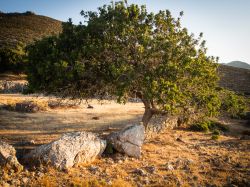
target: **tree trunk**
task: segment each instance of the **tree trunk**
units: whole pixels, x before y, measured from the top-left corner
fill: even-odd
[[[143,126],[144,124],[145,129],[147,129],[148,124],[153,115],[153,113],[150,108],[145,108],[145,111],[142,118]]]
[[[148,124],[150,120],[153,116],[153,115],[157,114],[161,114],[164,112],[162,112],[159,110],[158,110],[153,101],[154,100],[151,100],[144,98],[143,94],[140,92],[136,92],[136,96],[141,99],[145,107],[145,111],[142,118],[142,122],[146,130],[148,126]]]

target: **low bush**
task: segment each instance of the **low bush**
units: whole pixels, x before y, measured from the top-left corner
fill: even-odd
[[[197,123],[191,125],[190,128],[191,130],[196,131],[208,132],[211,131],[211,132],[213,131],[219,133],[217,132],[223,131],[227,131],[230,129],[227,126],[221,123],[214,121],[210,121],[207,120]]]
[[[217,129],[213,131],[213,135],[220,135],[220,131]]]
[[[214,140],[218,140],[219,139],[219,135],[212,135],[211,139]]]
[[[9,101],[5,104],[4,104],[2,108],[10,111],[23,112],[32,113],[40,111],[44,111],[47,110],[48,106],[48,103],[44,101],[33,101],[25,100],[23,101]]]
[[[0,63],[1,69],[0,71],[1,73],[6,72],[20,73],[25,71],[26,65],[27,64],[25,58],[26,52],[25,54],[24,47],[22,44],[19,44],[13,48],[6,47],[2,48],[0,48]]]
[[[24,15],[36,15],[35,12],[31,11],[27,11],[22,14]]]
[[[190,130],[197,131],[208,132],[209,130],[207,122],[206,121],[204,122],[192,124],[190,127]]]
[[[69,101],[55,100],[51,100],[49,101],[48,102],[48,106],[52,109],[62,109],[73,108],[77,109],[75,108],[79,108],[79,104],[81,103],[74,101],[76,102],[72,101],[71,102]]]

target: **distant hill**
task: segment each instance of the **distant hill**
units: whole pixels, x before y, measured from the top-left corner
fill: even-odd
[[[28,11],[24,13],[0,13],[0,48],[4,46],[14,46],[19,42],[21,42],[25,44],[28,44],[37,39],[41,39],[43,37],[51,35],[60,33],[62,30],[62,22],[45,16],[37,15],[32,12]]]
[[[250,69],[250,65],[247,63],[239,61],[233,61],[231,62],[223,65],[225,65],[234,67],[246,69]]]

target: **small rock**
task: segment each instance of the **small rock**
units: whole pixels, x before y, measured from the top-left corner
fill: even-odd
[[[146,176],[147,175],[145,171],[141,169],[136,169],[132,172],[141,176]]]
[[[10,169],[9,172],[11,174],[15,172],[13,169]]]
[[[90,172],[95,173],[98,171],[99,171],[99,167],[97,166],[91,166],[88,168]]]
[[[152,174],[155,173],[156,169],[156,167],[154,166],[147,166],[145,169],[150,173]]]
[[[225,162],[230,163],[231,162],[230,157],[226,157],[225,160]]]
[[[149,177],[145,177],[143,181],[143,184],[148,185],[150,184],[150,180],[147,178]]]
[[[110,158],[109,158],[105,161],[109,164],[114,164],[114,160]]]
[[[191,159],[188,159],[186,160],[188,164],[191,164],[195,162]]]
[[[23,179],[22,177],[22,182],[25,184],[27,184],[29,180],[29,178],[25,177]]]
[[[112,183],[111,179],[107,179],[106,182],[108,185],[112,185]]]
[[[88,104],[87,108],[89,109],[93,109],[94,107],[92,105]]]
[[[118,163],[121,164],[124,162],[122,160],[118,160]]]
[[[30,172],[30,174],[33,178],[35,176],[35,172]]]
[[[185,164],[183,168],[185,170],[189,171],[190,169],[189,165],[187,164]]]
[[[99,120],[99,117],[95,117],[97,116],[91,118],[94,120]]]
[[[35,142],[34,140],[30,140],[29,142],[32,146],[33,144],[34,146]]]
[[[183,139],[179,137],[175,139],[177,140],[175,141],[178,141],[184,143],[186,143],[182,140]]]
[[[171,164],[167,164],[166,169],[170,171],[173,170],[174,170],[174,168]]]
[[[39,177],[45,176],[44,175],[44,173],[38,171],[36,175]]]

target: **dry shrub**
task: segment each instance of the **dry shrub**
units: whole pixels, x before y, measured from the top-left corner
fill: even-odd
[[[60,100],[52,100],[48,101],[48,106],[52,109],[60,109],[75,108],[79,108],[79,103],[67,101],[64,101],[64,102]]]
[[[26,112],[30,113],[31,112],[46,111],[48,108],[48,103],[46,101],[40,100],[13,100],[11,99],[6,101],[4,105],[3,103],[3,108],[7,110],[21,112]]]
[[[33,113],[31,112],[45,111],[49,109],[67,109],[72,108],[74,109],[79,108],[79,103],[72,101],[51,100],[41,99],[7,99],[3,101],[5,102],[0,103],[2,104],[2,108],[11,111],[24,112]]]

